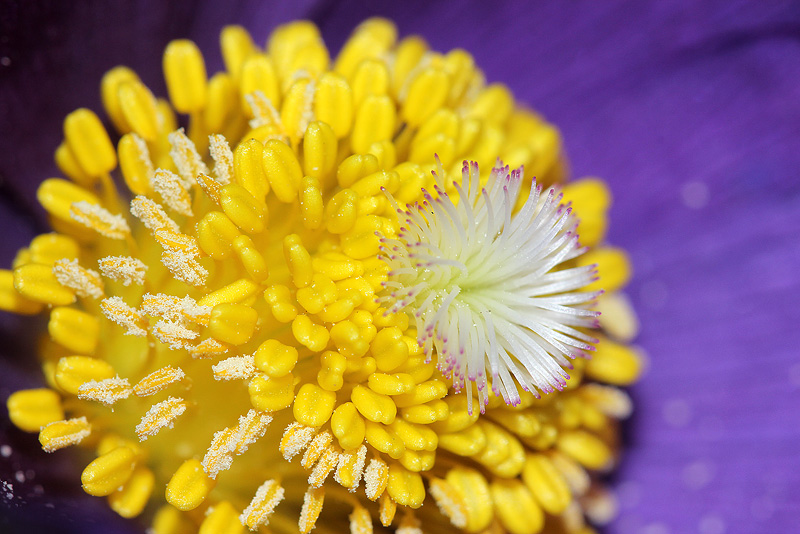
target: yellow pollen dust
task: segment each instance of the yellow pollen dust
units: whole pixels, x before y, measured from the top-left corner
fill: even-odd
[[[162,59],[169,100],[154,95],[130,68],[113,68],[101,81],[103,107],[118,136],[108,134],[96,113],[82,108],[67,116],[56,160],[66,179],[45,179],[37,195],[54,228],[19,252],[10,270],[0,270],[0,309],[21,314],[49,313],[40,356],[48,387],[14,392],[6,402],[13,424],[36,433],[48,453],[75,444],[94,456],[81,475],[81,485],[124,517],[144,516],[156,534],[228,532],[392,531],[407,534],[453,529],[474,533],[594,532],[586,521],[607,516],[601,477],[619,457],[618,420],[629,415],[632,403],[623,389],[641,374],[641,355],[628,345],[638,324],[622,292],[632,270],[624,251],[604,244],[610,195],[602,180],[588,179],[567,183],[559,130],[515,101],[505,85],[487,82],[467,51],[435,52],[416,35],[400,39],[392,22],[373,18],[359,25],[337,56],[328,52],[315,25],[303,20],[276,28],[262,48],[242,27],[225,27],[220,38],[225,70],[208,78],[200,49],[185,39],[170,43]],[[472,324],[463,303],[483,309],[481,251],[473,238],[469,263],[459,253],[461,194],[476,206],[503,204],[497,220],[467,222],[470,229],[490,227],[499,241],[564,238],[536,258],[548,279],[538,282],[523,262],[506,276],[544,286],[541,309],[535,318],[520,312],[526,340],[489,318]],[[577,321],[564,311],[571,297],[551,294],[580,289],[592,295],[601,288],[608,319]],[[480,393],[460,390],[486,352],[503,356],[503,386],[481,374]],[[512,229],[517,212],[547,211],[557,226],[547,238]],[[471,168],[491,169],[499,157],[515,169],[504,193]],[[566,347],[574,339],[598,339],[591,360],[543,359],[543,353],[577,355]],[[546,384],[542,369],[558,379],[559,392],[523,390],[509,403],[498,391],[514,384]],[[407,236],[409,220],[419,232],[399,259],[397,244]],[[558,187],[543,209],[534,187]],[[402,285],[416,278],[434,290],[413,301],[421,288]],[[506,315],[525,309],[508,290]],[[433,241],[464,264],[434,255]],[[461,354],[451,348],[479,346],[479,353]],[[479,265],[469,278],[455,270]],[[459,299],[459,279],[472,284]],[[569,275],[582,272],[580,285]]]

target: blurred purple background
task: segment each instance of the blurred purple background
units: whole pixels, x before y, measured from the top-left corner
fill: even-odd
[[[337,50],[356,23],[376,13],[395,20],[402,35],[421,34],[438,51],[461,46],[472,53],[490,81],[507,82],[519,99],[537,109],[562,130],[574,177],[595,174],[609,181],[614,195],[610,241],[629,250],[636,270],[629,292],[644,324],[637,342],[649,355],[649,371],[633,390],[637,410],[626,430],[630,447],[614,479],[621,515],[605,532],[622,534],[798,532],[800,512],[800,331],[798,324],[800,241],[800,8],[799,2],[688,1],[455,2],[309,1],[286,3],[241,0],[228,2],[132,1],[112,10],[99,1],[54,2],[3,0],[0,18],[0,262],[7,267],[17,249],[44,227],[34,193],[39,181],[57,172],[51,156],[61,137],[61,120],[72,109],[84,106],[100,111],[98,83],[104,71],[122,62],[135,69],[157,94],[165,95],[160,69],[161,51],[171,38],[187,37],[197,41],[207,58],[209,74],[221,68],[217,34],[224,23],[244,24],[261,44],[275,24],[306,17],[318,23],[329,46]],[[85,498],[77,487],[79,466],[69,464],[67,453],[47,457],[37,449],[36,437],[9,429],[5,411],[0,409],[0,479],[13,486],[11,491],[0,482],[0,532],[48,528],[50,533],[141,532],[137,525],[114,516],[101,499]],[[15,389],[41,383],[27,331],[38,327],[35,322],[0,314],[0,401]]]

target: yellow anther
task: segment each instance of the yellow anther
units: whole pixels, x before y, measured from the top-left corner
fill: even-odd
[[[212,132],[221,131],[234,113],[238,111],[239,103],[239,96],[234,82],[229,74],[222,72],[218,72],[212,76],[208,83],[207,94],[207,104],[203,114],[203,123],[207,130]]]
[[[345,44],[335,62],[334,70],[349,79],[350,79],[358,66],[363,60],[370,58],[378,58],[390,49],[396,40],[397,30],[393,23],[385,19],[372,18],[359,25]]]
[[[314,527],[321,511],[323,506],[325,493],[324,487],[320,488],[309,487],[304,496],[303,503],[299,517],[298,526],[301,534],[308,534]]]
[[[442,380],[434,379],[418,384],[411,393],[395,396],[394,400],[398,407],[403,407],[426,403],[435,399],[442,399],[447,393],[447,386]]]
[[[391,425],[392,430],[403,442],[406,449],[417,451],[435,451],[438,444],[438,435],[426,425],[422,425],[410,423],[398,417]]]
[[[269,414],[252,409],[250,409],[246,415],[240,416],[231,438],[229,449],[231,453],[238,455],[242,454],[247,451],[249,447],[264,435],[269,425],[272,421],[272,417]]]
[[[197,339],[198,333],[190,329],[182,323],[167,319],[158,321],[153,326],[151,332],[156,338],[173,350],[187,349],[191,347],[191,340]]]
[[[342,249],[345,254],[355,259],[363,259],[371,257],[376,257],[379,252],[380,242],[376,232],[382,232],[386,229],[384,224],[387,220],[375,215],[366,215],[357,218],[355,223],[351,229],[343,234],[341,239]]]
[[[78,397],[83,400],[90,400],[100,402],[107,405],[113,404],[130,396],[132,389],[127,379],[117,377],[94,381],[85,382],[78,388]]]
[[[376,366],[374,358],[370,357],[359,358],[351,357],[346,360],[347,364],[347,368],[345,374],[348,379],[348,382],[355,383],[360,383],[366,381],[371,374],[375,372]]]
[[[388,139],[371,144],[368,150],[368,153],[374,155],[378,160],[381,168],[393,168],[397,163],[397,150],[394,143]]]
[[[187,406],[185,401],[181,398],[169,397],[167,399],[152,406],[145,414],[135,428],[136,433],[140,441],[144,441],[155,435],[163,428],[173,428],[174,420],[185,412]]]
[[[268,480],[259,487],[254,497],[248,506],[243,512],[239,518],[240,524],[246,526],[252,530],[256,530],[261,525],[267,525],[269,522],[269,517],[273,512],[275,508],[284,496],[284,490],[276,480]],[[208,534],[220,532],[219,530],[211,530]]]
[[[348,517],[350,524],[349,526],[351,534],[369,534],[373,533],[373,528],[372,519],[368,510],[359,504],[356,504],[352,512]]]
[[[274,139],[268,141],[264,146],[262,162],[264,172],[274,193],[281,202],[287,203],[295,201],[303,177],[302,170],[295,154],[286,143]]]
[[[577,231],[582,245],[590,247],[594,247],[604,238],[607,226],[607,218],[606,214],[611,201],[611,196],[608,187],[602,180],[591,178],[585,178],[565,185],[563,189],[564,202],[571,202],[575,214],[580,221]]]
[[[434,451],[417,451],[406,449],[399,460],[401,465],[410,471],[417,473],[431,470],[435,464],[436,454]]]
[[[590,377],[614,385],[628,385],[632,383],[640,376],[642,369],[642,362],[641,357],[635,350],[628,346],[612,342],[606,338],[602,338],[596,347],[596,351],[592,354],[592,358],[587,362],[585,372]]]
[[[175,232],[165,227],[155,230],[154,237],[159,244],[165,249],[169,251],[174,251],[183,253],[191,257],[197,256],[199,252],[197,239],[190,235],[184,234],[180,232]]]
[[[245,527],[240,519],[237,511],[229,501],[222,501],[215,504],[209,508],[198,529],[198,534],[244,534]]]
[[[144,397],[152,395],[162,390],[168,386],[183,379],[186,376],[182,369],[170,366],[165,366],[151,373],[140,380],[133,388],[133,392],[139,397]]]
[[[366,426],[364,421],[359,414],[357,409],[353,403],[347,402],[338,406],[331,417],[331,428],[341,447],[346,450],[354,449],[362,444],[365,438]]]
[[[184,181],[184,185],[188,188],[195,183],[195,177],[201,173],[208,174],[209,170],[193,143],[184,132],[183,127],[168,134],[168,140],[171,148],[169,153],[177,168],[178,172]]]
[[[455,492],[463,503],[466,511],[466,525],[465,529],[469,532],[479,532],[488,526],[494,516],[489,486],[483,475],[472,469],[457,466],[449,471],[445,479]]]
[[[377,500],[384,492],[388,483],[389,473],[389,467],[381,460],[376,458],[371,460],[364,474],[365,486],[365,491],[367,498],[373,501]]]
[[[258,313],[253,308],[241,304],[229,303],[217,304],[213,309],[208,329],[209,334],[220,341],[233,345],[241,345],[249,341],[255,331],[258,320]]]
[[[201,287],[205,285],[209,274],[207,270],[194,259],[194,254],[190,254],[184,251],[166,249],[162,254],[161,261],[172,274],[175,278],[195,287]]]
[[[13,393],[9,396],[6,404],[11,422],[20,429],[29,432],[38,432],[40,428],[49,424],[63,419],[64,415],[59,396],[55,391],[45,388],[37,388],[39,389],[20,390]]]
[[[213,134],[209,136],[209,151],[214,163],[214,172],[217,178],[216,182],[221,185],[226,185],[232,182],[233,178],[233,153],[225,137],[219,134]]]
[[[220,205],[225,213],[240,229],[251,234],[257,234],[263,232],[266,227],[267,221],[267,209],[265,204],[253,196],[242,186],[238,184],[229,184],[224,186],[220,190]]]
[[[145,317],[137,310],[129,306],[119,297],[111,297],[102,300],[100,306],[102,313],[110,320],[116,323],[126,329],[126,334],[131,335],[142,336],[146,335],[146,329],[147,323]]]
[[[458,106],[467,95],[467,93],[476,80],[476,70],[473,57],[467,52],[462,49],[454,49],[446,54],[444,58],[444,67],[450,76],[451,84],[450,93],[448,99],[448,103],[454,107]]]
[[[359,357],[364,355],[369,349],[372,338],[367,336],[366,329],[360,327],[354,322],[350,320],[344,320],[333,326],[330,330],[330,337],[336,345],[340,353],[347,357]]]
[[[315,87],[316,91],[314,97],[313,109],[316,119],[330,125],[336,137],[340,140],[349,134],[352,125],[354,108],[353,103],[352,91],[346,80],[340,76],[331,72],[327,72],[320,77]]]
[[[49,214],[64,221],[73,221],[70,213],[70,209],[73,203],[80,202],[85,202],[90,204],[99,205],[100,201],[97,196],[85,189],[69,181],[56,178],[50,178],[42,182],[37,191],[37,199],[39,202]]]
[[[386,527],[390,526],[395,516],[397,504],[386,492],[380,499],[380,504],[379,517],[382,525]]]
[[[507,531],[512,534],[538,534],[544,525],[544,514],[529,490],[519,480],[506,480],[500,479],[492,482],[490,489],[495,512],[500,521]]]
[[[440,133],[424,137],[416,137],[412,144],[408,158],[410,162],[421,164],[434,164],[436,155],[444,167],[447,168],[453,163],[457,155],[456,142],[453,138]]]
[[[170,42],[166,47],[163,58],[163,65],[164,75],[170,99],[175,109],[181,113],[189,113],[199,111],[205,106],[207,97],[206,88],[206,71],[202,54],[192,41],[182,39]]]
[[[136,452],[129,447],[121,446],[110,451],[93,460],[82,472],[81,479],[84,491],[93,496],[104,496],[109,495],[125,484],[132,475],[136,462]]]
[[[298,303],[310,313],[315,314],[319,313],[325,306],[334,302],[338,296],[338,290],[332,280],[323,274],[315,273],[312,277],[312,281],[308,286],[298,289],[296,296]]]
[[[541,424],[535,413],[528,411],[521,411],[510,409],[499,408],[491,412],[491,419],[521,437],[532,437],[539,433],[541,429]]]
[[[387,490],[390,497],[398,504],[412,508],[419,508],[422,504],[425,497],[425,491],[421,476],[417,473],[411,472],[401,466],[393,463],[389,468],[389,478],[387,486]]]
[[[254,128],[243,137],[257,140],[262,144],[271,139],[275,139],[286,140],[284,129],[281,123],[281,118],[278,111],[270,100],[262,91],[258,90],[245,96],[249,111],[253,118],[249,122],[250,127]]]
[[[396,395],[408,393],[414,388],[415,383],[410,375],[402,373],[392,375],[384,373],[373,373],[369,378],[368,385],[371,390],[382,395]]]
[[[113,378],[116,374],[112,366],[105,361],[85,356],[70,356],[61,358],[58,362],[56,369],[55,378],[58,385],[65,391],[72,394],[77,395],[82,384],[92,381],[100,381],[106,379]]]
[[[401,458],[405,450],[402,440],[395,434],[391,428],[379,423],[368,421],[366,422],[365,437],[366,441],[378,451],[388,454],[391,458],[396,459]]]
[[[439,478],[433,478],[429,481],[428,488],[429,492],[433,497],[441,513],[450,519],[451,522],[455,527],[463,529],[467,523],[467,509],[466,504],[460,495],[451,484],[444,480]]]
[[[401,118],[411,126],[418,126],[424,123],[436,110],[441,109],[447,99],[450,89],[450,79],[446,72],[442,69],[434,67],[429,67],[420,72],[410,83],[401,112]]]
[[[278,378],[272,378],[265,375],[256,375],[250,382],[248,388],[251,403],[255,409],[269,412],[276,411],[288,407],[294,401],[294,377],[290,373]]]
[[[303,245],[300,237],[296,234],[290,234],[283,239],[283,249],[285,258],[295,286],[299,288],[307,286],[312,282],[313,272],[311,258],[308,252]]]
[[[613,460],[612,453],[608,446],[596,436],[585,431],[579,430],[573,430],[559,433],[556,445],[559,450],[577,461],[584,466],[589,469],[599,470],[608,468]]]
[[[284,376],[291,372],[296,364],[298,359],[298,352],[296,348],[291,346],[285,345],[274,339],[270,339],[263,342],[258,348],[254,354],[254,361],[257,368],[273,378],[279,378]]]
[[[603,289],[608,292],[613,292],[625,286],[631,278],[632,273],[631,264],[625,252],[621,249],[609,247],[604,247],[591,250],[577,259],[578,266],[583,266],[595,264],[597,268],[599,279],[584,287],[584,290],[592,291],[594,290]]]
[[[325,351],[321,357],[321,367],[317,377],[318,382],[322,388],[331,391],[337,391],[343,387],[343,375],[347,367],[347,361],[345,357],[334,351]]]
[[[363,266],[360,262],[354,261],[343,255],[329,255],[325,257],[315,257],[312,261],[312,266],[315,272],[322,273],[334,281],[340,281],[355,276],[359,276],[363,274]]]
[[[356,112],[352,132],[350,138],[353,151],[359,153],[367,153],[373,143],[391,139],[395,132],[395,127],[397,118],[395,105],[389,96],[368,96]]]
[[[220,182],[204,174],[199,174],[196,179],[201,188],[214,203],[218,205],[220,204],[220,194],[221,186]]]
[[[7,311],[22,315],[32,315],[37,313],[42,310],[43,305],[41,302],[30,300],[19,293],[14,286],[14,272],[9,270],[0,270],[0,310]]]
[[[289,289],[283,285],[277,284],[269,287],[264,293],[265,300],[269,303],[272,313],[276,320],[285,323],[293,321],[297,315],[297,308],[294,306]]]
[[[613,338],[625,342],[630,342],[638,335],[640,327],[639,321],[637,317],[632,303],[628,296],[620,292],[615,292],[602,295],[597,299],[597,305],[595,309],[601,313],[599,320],[601,328]]]
[[[249,191],[256,199],[263,201],[269,191],[270,186],[263,167],[263,161],[264,145],[259,141],[255,139],[248,139],[237,146],[234,153],[234,176],[235,182],[239,184]]]
[[[622,419],[629,417],[632,411],[632,400],[623,390],[613,387],[596,384],[584,384],[578,392],[580,396],[603,413],[611,417]]]
[[[110,495],[108,499],[110,507],[121,516],[127,518],[132,518],[137,516],[142,512],[148,501],[153,491],[155,483],[155,477],[152,471],[145,467],[137,467],[123,487]]]
[[[280,92],[278,79],[272,62],[269,57],[263,54],[256,53],[249,56],[242,65],[239,80],[239,88],[242,99],[242,107],[247,110],[249,107],[244,97],[259,90],[266,97],[275,108],[278,108],[280,104]]]
[[[83,107],[67,115],[64,122],[64,137],[69,147],[83,170],[90,176],[100,176],[113,170],[117,165],[116,153],[106,131],[98,117],[90,110]]]
[[[220,43],[224,62],[226,68],[233,78],[237,78],[242,65],[247,58],[257,50],[247,30],[241,26],[235,25],[224,26],[220,36]]]
[[[228,303],[242,303],[255,296],[259,292],[260,287],[249,279],[243,278],[223,287],[211,293],[209,293],[197,301],[198,306],[206,306],[213,307],[219,304]]]
[[[134,133],[128,133],[121,138],[118,145],[119,162],[123,177],[127,186],[134,194],[141,195],[145,195],[149,193],[151,189],[151,179],[154,171],[147,146],[145,142],[141,137]]]
[[[117,87],[119,105],[127,127],[147,141],[156,142],[159,132],[159,122],[156,99],[152,93],[139,79],[122,82]]]
[[[204,470],[212,479],[216,479],[219,472],[229,469],[233,461],[233,454],[231,449],[234,444],[236,429],[226,427],[214,434],[211,443],[204,456],[202,462],[202,466]]]
[[[357,448],[343,453],[339,455],[339,461],[335,477],[335,481],[351,491],[355,491],[360,483],[363,474],[366,458],[367,448],[363,443]]]
[[[337,160],[337,138],[332,128],[328,123],[320,121],[311,121],[308,126],[303,137],[303,170],[305,175],[317,179],[327,186],[332,184],[326,178],[332,175]]]
[[[229,350],[229,346],[218,341],[212,338],[208,338],[199,342],[195,345],[188,348],[193,358],[209,358],[219,356],[228,352]]]
[[[460,431],[444,434],[439,434],[439,447],[458,455],[463,456],[471,456],[480,452],[486,445],[487,441],[487,437],[481,425],[473,425]]]
[[[126,256],[108,256],[97,261],[98,265],[103,276],[110,279],[120,282],[126,287],[132,284],[137,285],[144,285],[147,267],[142,261],[137,258]]]
[[[525,449],[520,441],[510,434],[506,434],[508,446],[508,453],[503,461],[498,463],[491,463],[493,460],[490,455],[490,463],[484,463],[486,456],[486,449],[479,454],[473,457],[477,461],[484,464],[495,475],[502,478],[515,478],[522,472],[525,462]],[[490,442],[487,448],[493,445]]]
[[[400,413],[403,419],[411,423],[428,424],[445,421],[449,419],[450,412],[447,404],[441,400],[435,400],[428,403],[402,408],[400,409]]]
[[[188,459],[174,473],[166,487],[166,499],[169,504],[182,511],[188,511],[197,508],[206,498],[217,483],[205,473],[200,461],[195,459]]]
[[[37,236],[32,240],[29,249],[31,262],[50,265],[61,259],[74,259],[78,258],[80,249],[78,244],[73,238],[63,235],[55,233],[49,233]]]
[[[257,283],[263,283],[268,277],[268,268],[265,260],[263,256],[257,249],[255,244],[249,236],[244,235],[240,235],[233,240],[233,248],[249,276]]]
[[[301,466],[305,469],[310,469],[323,455],[330,447],[333,438],[328,431],[322,431],[311,440],[301,461]]]
[[[325,349],[331,337],[329,332],[325,327],[315,323],[307,315],[298,315],[292,322],[292,331],[293,335],[298,342],[314,352],[319,352]]]
[[[99,331],[99,324],[96,317],[73,308],[57,307],[51,313],[48,325],[48,331],[52,339],[69,350],[81,354],[89,354],[93,353],[97,344]]]
[[[304,384],[298,392],[293,407],[293,413],[296,420],[304,425],[312,427],[320,427],[330,419],[336,402],[336,396],[334,392],[327,391],[313,384]]]
[[[219,260],[226,258],[230,254],[232,247],[232,243],[241,235],[239,230],[226,214],[218,211],[209,211],[197,225],[197,237],[200,248],[207,254],[213,258]]]
[[[284,458],[289,461],[296,455],[303,451],[312,439],[316,430],[310,427],[305,427],[293,421],[285,430],[280,443],[279,449]]]
[[[192,208],[192,198],[180,177],[170,171],[159,169],[154,172],[151,182],[153,188],[160,196],[164,204],[176,213],[190,217],[193,215]]]
[[[340,452],[338,448],[334,446],[328,446],[323,453],[314,467],[308,478],[308,483],[313,487],[322,487],[329,474],[335,469],[339,461]]]
[[[140,80],[138,75],[132,70],[124,66],[117,66],[108,71],[103,77],[101,83],[101,96],[104,108],[107,114],[111,119],[116,129],[120,133],[125,133],[131,130],[125,119],[119,98],[119,88],[121,84],[128,82]]]
[[[514,108],[514,101],[513,96],[507,87],[501,84],[492,84],[485,88],[470,105],[469,114],[471,116],[480,118],[493,125],[503,125],[507,120]]]
[[[90,176],[83,170],[66,142],[62,142],[57,148],[54,155],[55,162],[61,172],[75,182],[83,186],[90,186],[94,181],[94,177]]]
[[[219,362],[211,367],[215,379],[220,380],[245,380],[251,378],[255,371],[255,367],[253,361],[253,357],[249,355],[233,356]]]
[[[352,83],[352,88],[355,108],[358,108],[365,98],[372,95],[380,96],[388,93],[389,85],[389,73],[386,65],[383,61],[375,59],[368,59],[359,64],[353,76]]]
[[[309,229],[315,229],[319,228],[323,220],[323,213],[324,205],[321,187],[318,179],[311,177],[304,177],[301,183],[299,193],[299,201],[302,215],[303,225]]]
[[[386,373],[391,372],[396,369],[406,361],[409,353],[407,344],[402,340],[402,331],[397,327],[390,327],[379,330],[371,346],[371,353],[375,359],[379,370]]]
[[[153,519],[151,528],[154,534],[189,534],[195,532],[197,527],[185,514],[169,504],[165,504],[157,510]]]
[[[399,183],[399,176],[395,172],[379,171],[360,179],[351,185],[351,189],[357,193],[361,197],[368,197],[382,195],[382,190],[386,189],[389,193],[394,191]]]
[[[428,177],[420,165],[409,162],[404,162],[395,167],[394,171],[397,172],[400,178],[400,186],[393,196],[398,203],[408,203],[415,202],[419,197],[421,188],[426,186]]]
[[[131,213],[141,221],[152,233],[162,228],[166,228],[176,233],[180,231],[178,226],[166,213],[160,205],[145,196],[139,195],[132,200],[130,209]]]
[[[292,145],[296,146],[299,139],[303,136],[310,121],[313,120],[312,103],[315,87],[315,83],[307,78],[299,78],[294,81],[284,96],[280,116],[280,120],[284,130],[291,140]]]
[[[340,163],[337,169],[337,181],[341,187],[349,187],[364,177],[374,174],[380,170],[378,158],[371,154],[353,154]]]
[[[566,481],[560,472],[548,458],[541,454],[529,454],[522,472],[522,478],[541,506],[549,513],[553,515],[559,515],[565,510],[572,500],[572,496]]]
[[[82,201],[73,203],[70,207],[70,216],[73,221],[102,235],[112,239],[124,239],[130,236],[130,229],[125,218],[120,215],[114,215],[104,208],[98,205]]]
[[[349,231],[355,224],[357,217],[357,202],[358,198],[355,192],[349,189],[343,189],[334,195],[327,204],[325,210],[325,220],[328,231],[334,234],[341,234]]]

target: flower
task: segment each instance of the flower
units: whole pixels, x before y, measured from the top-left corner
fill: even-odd
[[[223,29],[221,44],[227,71],[207,80],[204,59],[191,41],[172,41],[163,56],[170,103],[156,99],[134,72],[122,66],[108,71],[100,87],[107,114],[122,136],[116,151],[96,114],[84,108],[67,115],[56,161],[68,179],[45,179],[36,193],[56,232],[35,237],[0,278],[0,307],[23,315],[49,311],[48,332],[41,353],[48,388],[18,391],[8,398],[9,417],[21,429],[35,432],[48,453],[72,445],[91,445],[97,455],[80,476],[86,493],[107,497],[111,508],[124,517],[138,516],[150,501],[161,505],[153,520],[154,530],[240,528],[313,529],[318,517],[342,521],[355,531],[371,531],[373,521],[414,532],[423,524],[447,524],[475,532],[491,526],[530,534],[561,524],[571,530],[585,529],[583,514],[603,520],[608,501],[596,473],[612,467],[617,446],[616,421],[631,410],[624,391],[602,384],[627,385],[639,375],[639,356],[624,344],[635,332],[631,310],[615,293],[627,283],[630,268],[623,251],[603,245],[609,196],[602,182],[590,179],[559,187],[564,172],[557,131],[534,113],[518,108],[504,85],[487,85],[467,52],[432,53],[418,37],[398,41],[393,24],[377,18],[360,25],[333,63],[314,25],[300,21],[277,28],[263,53],[240,26]],[[604,330],[592,360],[576,359],[569,375],[559,368],[597,343],[592,326]],[[561,193],[520,188],[536,174],[539,183],[560,188],[573,205],[561,205]],[[499,157],[524,166],[512,171],[500,163],[484,182],[479,171]],[[118,163],[131,203],[109,176]],[[476,383],[483,417],[472,410],[471,382]],[[178,127],[173,109],[189,117],[188,131]],[[583,308],[596,299],[605,314],[595,323],[596,312]],[[609,293],[600,297],[595,271]],[[154,488],[166,486],[165,504]]]

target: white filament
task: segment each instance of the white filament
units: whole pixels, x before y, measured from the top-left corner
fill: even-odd
[[[565,263],[584,253],[576,234],[577,221],[568,205],[561,205],[562,195],[551,188],[542,196],[540,187],[532,182],[530,194],[520,209],[515,210],[523,176],[522,168],[511,171],[499,161],[482,188],[477,163],[464,161],[461,182],[452,182],[454,199],[445,190],[441,163],[436,178],[435,197],[423,189],[425,201],[401,209],[395,204],[401,225],[397,239],[382,238],[382,254],[390,269],[381,300],[390,304],[387,314],[405,310],[415,318],[419,342],[429,361],[435,348],[439,370],[452,379],[456,390],[466,387],[469,408],[472,412],[472,381],[476,386],[482,412],[488,401],[489,376],[493,392],[513,406],[521,401],[515,382],[538,397],[538,391],[562,390],[569,376],[563,367],[571,368],[570,359],[584,355],[596,340],[577,329],[595,327],[598,313],[588,308],[600,293],[578,291],[597,278],[595,266],[565,267]]]

